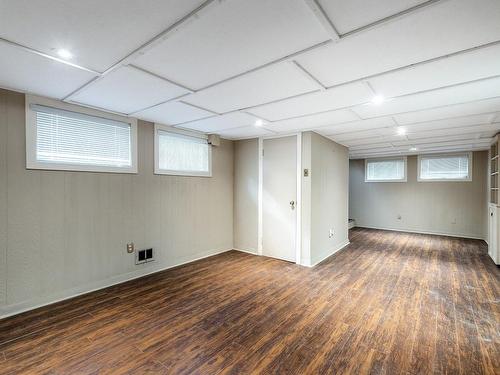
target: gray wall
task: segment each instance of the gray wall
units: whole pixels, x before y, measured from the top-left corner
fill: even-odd
[[[434,233],[477,238],[487,238],[487,213],[486,206],[488,158],[488,152],[473,152],[473,170],[471,182],[417,182],[417,156],[408,156],[408,181],[404,183],[380,183],[372,182],[368,183],[364,181],[364,160],[350,160],[350,187],[349,212],[350,218],[355,219],[358,226]],[[396,219],[401,214],[401,220]]]
[[[117,282],[233,248],[233,142],[223,140],[221,146],[213,149],[213,178],[165,176],[153,175],[153,125],[139,120],[138,131],[139,174],[122,174],[25,170],[25,118],[24,95],[0,89],[0,315],[8,314]],[[156,262],[136,267],[133,254],[126,254],[125,245],[132,240],[138,248],[156,248]]]
[[[348,149],[314,132],[303,132],[302,167],[310,169],[310,177],[303,177],[302,192],[302,225],[303,229],[302,234],[303,252],[302,256],[304,264],[316,264],[345,246],[348,242],[348,198],[349,168]],[[330,239],[329,234],[330,229],[334,230],[334,234]]]
[[[234,248],[254,253],[258,253],[258,187],[259,169],[258,146],[258,139],[234,141]]]

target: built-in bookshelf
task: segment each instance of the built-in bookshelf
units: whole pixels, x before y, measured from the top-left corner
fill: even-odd
[[[497,135],[491,145],[490,150],[490,158],[491,156],[490,165],[490,203],[498,205],[499,201],[499,162],[498,135]]]

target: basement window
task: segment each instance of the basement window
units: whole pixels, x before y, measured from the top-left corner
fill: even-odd
[[[407,167],[406,166],[407,162],[406,157],[402,157],[398,158],[369,159],[365,159],[365,182],[406,182],[407,179],[406,174]]]
[[[418,158],[418,181],[471,181],[472,177],[472,153],[467,153],[440,155],[420,155]]]
[[[88,114],[98,112],[81,108],[83,112],[75,111],[78,107],[56,102],[40,104],[27,101],[26,141],[27,169],[34,169],[100,172],[129,173],[137,173],[136,154],[136,123],[132,121],[127,122],[127,118],[114,119]]]
[[[164,125],[155,124],[155,174],[211,177],[211,172],[212,168],[211,163],[211,146],[208,144],[207,135],[172,128]]]

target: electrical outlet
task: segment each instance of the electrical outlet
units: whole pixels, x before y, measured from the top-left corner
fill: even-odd
[[[133,253],[134,251],[134,244],[132,241],[131,243],[127,243],[126,247],[127,251],[127,253]]]
[[[398,213],[397,219],[400,220],[402,219],[402,216],[399,214]]]
[[[330,228],[329,233],[329,238],[332,238],[334,236],[334,232],[333,228]]]

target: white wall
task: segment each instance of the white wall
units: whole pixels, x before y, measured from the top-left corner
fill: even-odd
[[[237,249],[254,253],[258,253],[258,189],[259,169],[258,146],[258,139],[234,141],[234,247]]]
[[[138,150],[139,174],[122,174],[25,170],[25,118],[24,95],[0,89],[0,315],[9,314],[141,275],[233,248],[233,142],[223,140],[221,146],[213,149],[213,178],[193,177],[159,176],[153,174],[153,124],[140,121],[138,127]],[[126,242],[134,241],[136,248],[155,248],[157,261],[140,266],[134,265],[134,254],[126,254]]]
[[[350,160],[350,198],[349,202],[350,218],[355,219],[358,226],[433,233],[485,239],[487,235],[487,212],[486,208],[487,188],[488,152],[473,152],[473,169],[471,182],[417,182],[417,156],[408,156],[408,181],[404,183],[380,183],[372,182],[368,183],[364,181],[364,160]],[[401,220],[397,219],[400,214]]]

